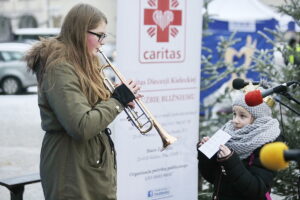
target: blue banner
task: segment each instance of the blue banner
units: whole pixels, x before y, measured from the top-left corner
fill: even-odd
[[[225,21],[215,20],[209,24],[209,32],[213,34],[203,37],[202,44],[204,47],[208,48],[213,52],[208,52],[202,49],[202,55],[206,56],[210,54],[212,57],[211,61],[214,65],[219,59],[221,59],[219,54],[218,56],[217,47],[221,36],[229,39],[235,31],[235,39],[239,38],[241,40],[234,44],[228,51],[224,59],[227,59],[227,62],[236,62],[235,67],[247,67],[251,66],[252,61],[248,59],[254,55],[254,49],[269,49],[273,48],[272,44],[268,43],[265,38],[258,33],[259,30],[272,39],[275,37],[264,29],[266,28],[275,30],[278,23],[274,18],[269,20],[265,20],[252,22],[229,22]],[[235,75],[228,75],[213,86],[205,90],[200,92],[200,102],[203,106],[204,99],[213,93],[221,87],[224,83],[229,83]],[[251,70],[248,70],[244,78],[250,79],[254,81],[259,81],[260,77],[258,73]],[[207,78],[207,74],[206,76],[201,69],[201,79]],[[219,70],[219,74],[227,70],[225,65],[224,68]],[[201,66],[202,69],[205,66]]]

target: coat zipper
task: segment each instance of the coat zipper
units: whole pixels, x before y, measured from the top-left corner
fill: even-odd
[[[213,199],[213,200],[217,200],[218,199],[218,195],[220,187],[222,176],[222,171],[221,169],[219,179],[217,185],[217,189],[216,187],[215,193]]]

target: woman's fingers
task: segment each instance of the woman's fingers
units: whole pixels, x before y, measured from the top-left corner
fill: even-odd
[[[135,108],[135,104],[132,100],[132,102],[130,102],[127,104],[130,108],[134,109]]]
[[[135,96],[137,98],[141,98],[142,96],[137,93],[141,90],[139,89],[141,89],[139,85],[137,85],[137,83],[131,80],[128,80],[127,84],[126,85],[131,91]]]
[[[141,94],[137,94],[136,97],[138,99],[143,98],[145,96]]]

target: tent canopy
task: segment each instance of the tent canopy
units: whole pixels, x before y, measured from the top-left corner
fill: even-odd
[[[274,19],[278,22],[280,30],[288,30],[288,23],[294,21],[292,17],[285,15],[279,13],[275,11],[275,7],[274,9],[264,4],[258,0],[214,0],[208,4],[208,12],[213,19],[232,22],[243,22],[247,21],[250,22],[254,22],[258,20],[263,20]]]

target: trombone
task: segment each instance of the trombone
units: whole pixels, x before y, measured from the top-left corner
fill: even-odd
[[[177,139],[167,133],[152,114],[146,107],[144,103],[139,99],[135,99],[134,101],[140,111],[140,112],[136,111],[136,110],[129,107],[125,107],[125,112],[127,115],[127,119],[132,122],[132,123],[139,131],[142,135],[143,135],[148,132],[154,127],[158,133],[162,141],[163,145],[163,146],[162,150],[166,149],[170,144],[174,143]],[[123,83],[127,82],[126,81],[125,77],[121,74],[119,70],[113,65],[103,52],[102,48],[97,50],[103,57],[107,65],[106,65],[100,69],[100,75],[104,82],[104,83],[111,93],[113,93],[115,86],[105,74],[104,71],[106,68],[110,68],[120,80]]]

